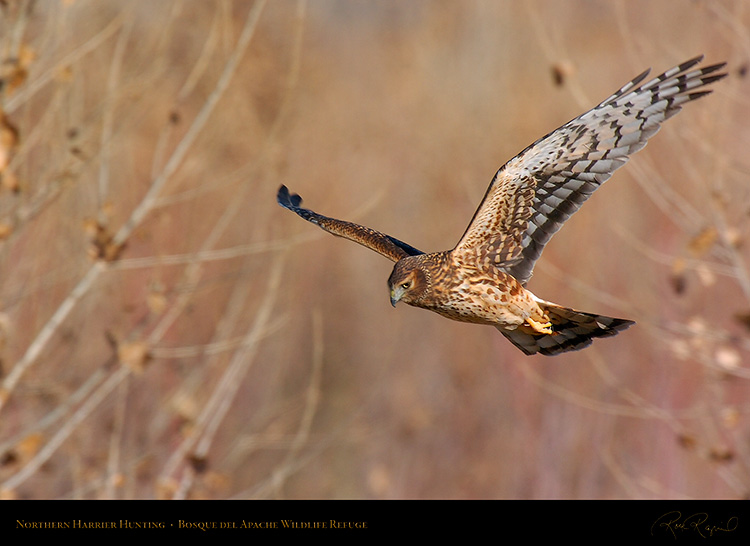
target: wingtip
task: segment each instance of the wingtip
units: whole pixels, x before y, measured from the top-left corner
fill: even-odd
[[[622,331],[627,329],[636,324],[636,322],[632,320],[626,319],[616,319],[616,321],[612,327],[618,331]]]
[[[286,186],[282,184],[279,189],[277,193],[277,200],[278,204],[285,208],[292,210],[300,205],[302,200],[300,196],[296,194],[291,194]]]
[[[704,85],[723,78],[728,74],[725,73],[716,75],[712,77],[713,79],[706,78],[707,75],[723,69],[727,66],[727,62],[721,62],[703,67],[700,69],[702,77],[704,75]],[[686,71],[704,60],[704,55],[701,54],[685,62],[679,67],[682,71]]]

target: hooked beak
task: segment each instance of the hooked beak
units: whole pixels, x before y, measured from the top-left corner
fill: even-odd
[[[395,307],[397,302],[400,300],[404,293],[404,289],[400,287],[391,288],[390,295],[390,301],[392,306]]]

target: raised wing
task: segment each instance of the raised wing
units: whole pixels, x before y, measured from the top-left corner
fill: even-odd
[[[649,73],[645,71],[597,106],[532,144],[507,163],[497,172],[471,222],[454,251],[471,254],[482,263],[494,264],[524,284],[530,279],[534,265],[546,244],[562,225],[600,186],[660,129],[661,123],[678,112],[683,104],[712,92],[703,87],[726,76],[715,72],[724,67],[724,63],[693,69],[704,58],[700,56],[690,60],[639,86]]]
[[[304,219],[335,235],[358,243],[396,262],[407,256],[422,254],[424,253],[399,240],[370,228],[356,224],[323,216],[310,210],[300,207],[302,200],[298,194],[290,194],[286,186],[282,185],[279,189],[277,195],[277,201],[281,206],[294,212]]]

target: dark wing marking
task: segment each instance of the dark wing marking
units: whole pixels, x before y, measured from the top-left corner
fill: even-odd
[[[302,200],[298,194],[290,194],[286,186],[282,185],[279,189],[277,195],[277,201],[281,206],[294,212],[304,219],[318,226],[329,233],[358,243],[396,262],[407,256],[423,254],[423,252],[397,239],[367,227],[352,223],[327,217],[310,210],[300,207]]]
[[[564,223],[600,186],[659,130],[661,123],[678,112],[683,104],[712,92],[701,88],[726,76],[714,73],[724,67],[724,63],[690,70],[703,59],[700,55],[639,86],[650,71],[645,71],[597,106],[532,144],[507,163],[497,172],[471,222],[454,251],[472,254],[482,263],[495,265],[525,284],[531,276],[533,268],[545,245]]]
[[[590,345],[595,338],[613,336],[635,324],[633,321],[577,311],[572,309],[551,305],[545,309],[549,314],[550,320],[555,334],[542,334],[523,327],[511,331],[498,326],[499,331],[513,344],[527,355],[539,354],[551,356],[564,352],[580,350]]]

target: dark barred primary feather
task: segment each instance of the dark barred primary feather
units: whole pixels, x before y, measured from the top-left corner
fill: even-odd
[[[279,189],[277,195],[277,202],[283,207],[294,212],[304,219],[318,226],[331,234],[351,240],[377,252],[395,262],[409,255],[418,255],[423,253],[411,246],[395,238],[364,226],[324,216],[307,209],[300,207],[302,200],[298,194],[291,194],[286,186],[282,185]]]
[[[563,352],[579,350],[589,346],[595,338],[613,336],[635,324],[633,321],[577,311],[572,309],[551,305],[542,305],[543,309],[548,313],[554,334],[542,334],[525,327],[520,327],[514,330],[498,328],[514,345],[528,355],[539,354],[547,356],[552,356]]]
[[[686,62],[641,85],[649,71],[644,72],[595,107],[532,144],[503,166],[496,174],[464,235],[456,247],[457,251],[475,253],[480,259],[484,257],[525,284],[531,276],[533,268],[548,241],[591,195],[600,186],[656,133],[664,121],[679,112],[682,105],[710,93],[705,86],[725,77],[725,73],[715,74],[726,65],[719,64],[693,69],[702,60],[702,56]]]

